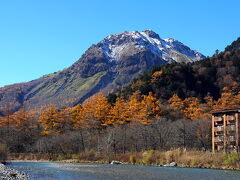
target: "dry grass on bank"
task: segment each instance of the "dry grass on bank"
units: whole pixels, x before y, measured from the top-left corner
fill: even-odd
[[[7,146],[4,144],[0,143],[0,163],[4,163],[6,161],[7,157]]]
[[[196,151],[185,151],[179,148],[174,150],[168,151],[158,151],[150,150],[142,152],[137,152],[121,154],[116,155],[107,153],[105,154],[100,154],[94,151],[90,151],[82,153],[76,154],[67,155],[45,154],[11,154],[11,160],[37,161],[55,161],[78,162],[94,162],[107,163],[112,160],[116,160],[128,164],[151,165],[162,165],[167,164],[171,162],[177,162],[178,165],[182,167],[209,168],[226,169],[240,169],[240,154],[234,153],[230,153],[226,154],[222,153],[216,153]]]

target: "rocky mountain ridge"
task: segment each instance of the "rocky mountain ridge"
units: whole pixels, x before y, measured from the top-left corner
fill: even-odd
[[[110,35],[103,40],[99,44],[108,59],[113,61],[121,59],[122,52],[130,46],[134,46],[140,49],[147,49],[164,60],[168,62],[176,61],[176,62],[180,61],[190,62],[200,60],[206,57],[196,51],[191,50],[191,49],[182,43],[178,41],[173,39],[174,38],[161,39],[160,36],[151,30],[144,30],[146,31],[139,32],[137,31],[125,32],[115,35]],[[176,56],[170,56],[174,54],[180,55],[187,56],[182,59]]]

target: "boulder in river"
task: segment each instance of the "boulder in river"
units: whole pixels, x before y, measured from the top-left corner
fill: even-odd
[[[112,160],[110,164],[124,164],[122,162],[113,160],[113,162]]]
[[[169,164],[164,165],[164,167],[176,167],[177,165],[177,163],[176,162],[172,162]]]

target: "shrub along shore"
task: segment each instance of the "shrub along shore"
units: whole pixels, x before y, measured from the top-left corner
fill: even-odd
[[[216,153],[196,151],[185,151],[179,148],[174,150],[168,151],[157,151],[151,150],[140,152],[132,152],[121,154],[108,154],[110,153],[101,154],[94,151],[85,152],[77,154],[25,154],[27,153],[10,154],[9,160],[18,161],[57,161],[66,162],[99,163],[109,163],[113,160],[122,162],[123,164],[146,165],[156,165],[161,166],[172,162],[176,162],[179,167],[204,168],[225,169],[240,170],[240,154],[236,153],[226,153],[228,154],[220,153]]]

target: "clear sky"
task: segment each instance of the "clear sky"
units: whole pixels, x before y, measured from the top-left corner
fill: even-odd
[[[163,38],[171,37],[180,41],[207,56],[211,56],[216,49],[222,50],[229,44],[240,36],[240,0],[125,0],[20,0],[0,0],[0,87],[9,84],[27,81],[35,79],[45,74],[52,73],[61,69],[68,67],[80,58],[80,57],[89,46],[101,40],[107,35],[126,31],[152,29]]]

